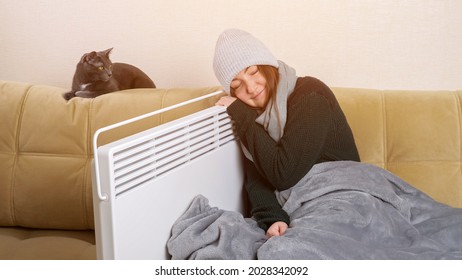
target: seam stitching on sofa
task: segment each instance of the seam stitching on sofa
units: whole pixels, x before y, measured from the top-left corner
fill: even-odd
[[[82,193],[83,215],[83,222],[86,227],[91,227],[89,224],[89,218],[87,214],[88,210],[87,205],[87,194],[86,196],[87,188],[87,184],[86,186],[88,175],[89,177],[88,170],[88,166],[91,161],[90,159],[93,153],[93,157],[96,151],[92,151],[93,147],[92,146],[92,129],[91,124],[94,100],[95,99],[91,99],[89,103],[88,111],[87,116],[87,155],[85,163],[85,167],[82,185],[83,191],[82,189]]]
[[[383,153],[383,161],[384,169],[388,170],[388,154],[387,135],[387,124],[386,111],[385,96],[383,92],[384,91],[378,91],[380,92],[382,106],[382,110],[383,130],[383,137],[382,141]]]
[[[460,152],[459,156],[460,168],[461,175],[462,173],[462,109],[461,107],[462,101],[458,93],[458,91],[457,90],[454,94],[457,101],[458,114],[459,122],[459,146]],[[462,91],[460,92],[461,94],[462,92]]]
[[[19,115],[18,121],[16,129],[15,150],[13,166],[12,175],[10,185],[11,192],[10,195],[10,214],[13,225],[17,224],[14,205],[16,176],[17,165],[20,151],[19,150],[19,142],[20,134],[24,112],[26,101],[29,95],[29,93],[33,86],[32,85],[27,88],[22,100]]]
[[[426,159],[428,160],[402,160],[394,161],[390,161],[387,163],[391,165],[402,164],[413,164],[432,163],[452,163],[459,164],[459,161],[457,160],[430,160]]]
[[[462,176],[462,106],[461,108],[462,101],[460,97],[462,93],[462,91],[459,91],[455,93],[457,101],[458,112],[459,120],[459,132],[460,150],[460,161],[459,159],[460,167],[460,172]],[[462,188],[459,188],[459,198],[461,197],[462,193]],[[461,203],[458,205],[462,204],[462,201]]]
[[[168,88],[162,95],[161,103],[161,107],[159,108],[164,108],[165,106],[165,99],[168,93]],[[163,114],[159,114],[159,124],[163,124],[164,122],[164,114],[162,113]]]
[[[26,156],[47,157],[60,158],[58,157],[68,158],[72,158],[79,159],[88,158],[85,156],[74,154],[59,154],[55,153],[39,152],[23,152],[22,151],[21,156]],[[15,154],[13,153],[5,153],[1,152],[0,154]]]

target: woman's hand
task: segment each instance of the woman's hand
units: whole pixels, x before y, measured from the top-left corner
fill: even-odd
[[[286,231],[288,227],[288,226],[285,222],[279,221],[274,223],[269,227],[269,228],[266,233],[266,236],[269,238],[275,236],[282,236]]]
[[[231,105],[236,99],[235,97],[227,96],[223,96],[214,104],[218,106],[223,106],[227,107]]]

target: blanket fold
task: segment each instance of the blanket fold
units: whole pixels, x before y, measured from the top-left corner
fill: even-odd
[[[169,241],[169,249],[173,257],[179,259],[252,259],[256,257],[260,259],[462,259],[462,209],[450,207],[435,201],[425,194],[386,170],[368,164],[346,161],[320,163],[314,166],[307,175],[292,188],[276,194],[284,210],[290,215],[291,221],[289,228],[283,236],[265,240],[263,231],[259,229],[254,220],[242,218],[241,214],[210,207],[206,198],[199,196],[194,200],[186,213],[180,217],[173,227],[172,237]]]
[[[230,211],[226,211],[209,205],[208,199],[201,195],[197,195],[193,200],[190,206],[187,210],[173,226],[171,238],[168,240],[167,247],[172,259],[212,259],[216,260],[225,259],[255,259],[257,250],[265,240],[265,232],[257,226],[255,221],[251,219],[246,219],[239,213]]]

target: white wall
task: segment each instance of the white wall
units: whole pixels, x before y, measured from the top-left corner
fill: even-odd
[[[133,64],[144,70],[156,83],[158,87],[181,87],[217,85],[211,66],[215,42],[220,32],[226,28],[233,27],[245,29],[261,39],[272,51],[276,57],[295,67],[299,75],[311,75],[321,79],[331,86],[360,87],[387,89],[462,89],[462,1],[458,0],[289,0],[134,0],[130,1],[120,0],[24,0],[18,1],[0,0],[0,80],[10,80],[52,85],[66,88],[70,87],[76,64],[84,52],[114,47],[112,60]]]

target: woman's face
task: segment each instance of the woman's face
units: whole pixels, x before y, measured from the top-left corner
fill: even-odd
[[[267,87],[267,83],[266,79],[255,64],[243,70],[237,74],[235,78],[231,81],[230,86],[237,98],[249,106],[258,110],[264,110],[269,100],[269,95]]]

